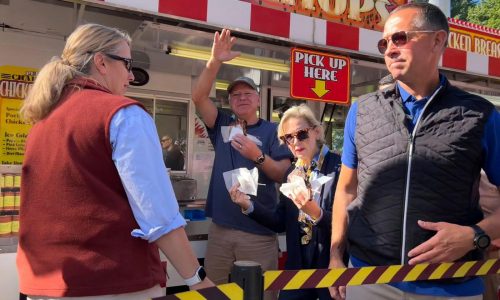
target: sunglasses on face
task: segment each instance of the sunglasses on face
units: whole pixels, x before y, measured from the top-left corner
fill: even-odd
[[[104,53],[107,57],[112,59],[115,60],[123,61],[128,72],[131,72],[133,59],[129,58],[125,58],[120,56],[106,53]]]
[[[396,32],[389,36],[390,37],[383,38],[379,40],[377,46],[380,53],[384,55],[387,50],[390,39],[396,47],[400,47],[403,46],[408,43],[408,41],[412,38],[409,36],[418,33],[433,33],[437,31],[426,30],[422,30],[420,31],[402,31]]]
[[[292,144],[295,138],[299,141],[303,141],[309,138],[309,132],[310,130],[315,128],[317,126],[313,126],[308,128],[307,128],[296,131],[295,133],[287,134],[280,136],[280,139],[285,143],[290,145],[291,144]]]

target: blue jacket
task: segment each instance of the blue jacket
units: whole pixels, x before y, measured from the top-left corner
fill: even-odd
[[[331,233],[332,212],[333,200],[341,163],[340,156],[330,151],[325,157],[320,173],[326,175],[334,177],[332,184],[326,184],[321,192],[321,201],[320,205],[323,211],[323,216],[317,225],[313,226],[313,233],[311,241],[306,245],[301,245],[301,241],[302,233],[298,219],[299,210],[292,201],[283,195],[280,195],[280,200],[277,207],[274,211],[265,208],[257,202],[254,202],[254,210],[249,216],[261,224],[276,232],[286,232],[286,240],[288,256],[284,269],[328,268],[329,260]],[[325,190],[326,185],[331,187]],[[289,171],[293,171],[293,166]]]

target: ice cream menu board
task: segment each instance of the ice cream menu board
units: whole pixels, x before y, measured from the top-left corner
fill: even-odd
[[[25,97],[32,85],[36,76],[38,69],[15,66],[10,66],[0,66],[0,164],[21,164],[23,159],[25,144],[28,132],[31,126],[22,121],[19,112]]]

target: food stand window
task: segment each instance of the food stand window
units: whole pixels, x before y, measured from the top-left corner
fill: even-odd
[[[184,157],[184,165],[182,169],[174,171],[186,172],[188,163],[188,116],[189,108],[187,100],[183,99],[170,98],[162,96],[153,96],[135,95],[131,94],[130,97],[142,103],[148,112],[153,117],[158,133],[158,138],[160,139],[164,136],[168,136],[172,138],[172,144],[180,150]]]

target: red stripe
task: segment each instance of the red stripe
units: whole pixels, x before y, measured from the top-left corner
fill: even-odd
[[[489,67],[488,74],[492,76],[500,77],[500,58],[490,57],[489,58]]]
[[[378,266],[367,276],[363,282],[363,284],[369,284],[376,283],[377,281],[382,275],[389,267],[390,266]]]
[[[301,287],[301,289],[308,288],[316,288],[316,287],[324,278],[329,272],[331,270],[327,269],[318,269],[307,279]]]
[[[211,288],[207,288],[199,290],[198,291],[199,293],[207,299],[228,300],[230,300],[230,298],[223,293],[218,287],[209,287]]]
[[[334,282],[332,286],[345,286],[358,272],[360,268],[349,268],[344,272],[343,272],[339,278]]]
[[[266,290],[280,290],[284,288],[288,282],[290,282],[293,277],[297,274],[298,270],[286,270],[281,273]]]
[[[359,28],[357,27],[331,22],[327,22],[326,40],[326,44],[330,46],[338,47],[342,48],[355,50],[359,50]]]
[[[500,269],[500,259],[497,259],[496,261],[491,268],[488,273],[489,274],[494,274],[498,273],[498,272]]]
[[[410,272],[414,267],[409,265],[403,265],[396,273],[391,280],[391,282],[402,282],[403,280]]]
[[[276,36],[280,36],[285,38],[289,38],[290,24],[290,13],[269,8],[258,5],[252,4],[251,9],[251,17],[250,30],[253,31]]]
[[[460,262],[456,262],[443,274],[442,278],[452,278],[452,277],[455,273],[465,262],[461,261]]]
[[[466,70],[467,56],[467,55],[466,51],[463,51],[455,49],[450,48],[446,48],[446,49],[443,55],[442,63],[443,67],[461,70]]]
[[[440,264],[436,263],[435,263],[428,265],[420,274],[417,278],[417,280],[428,280],[431,274],[438,268]]]
[[[230,298],[225,294],[217,287],[208,287],[210,288],[206,288],[199,290],[198,289],[198,293],[202,295],[204,298],[214,300],[214,299],[221,300],[230,300]],[[161,297],[153,298],[153,300],[177,300],[182,298],[175,296],[177,295],[169,295]]]
[[[207,4],[208,0],[184,0],[180,1],[178,0],[159,0],[159,13],[169,14],[182,17],[198,20],[205,21],[207,20]]]
[[[465,276],[472,276],[476,275],[476,274],[479,270],[483,264],[483,261],[476,261],[472,266],[466,273]]]

